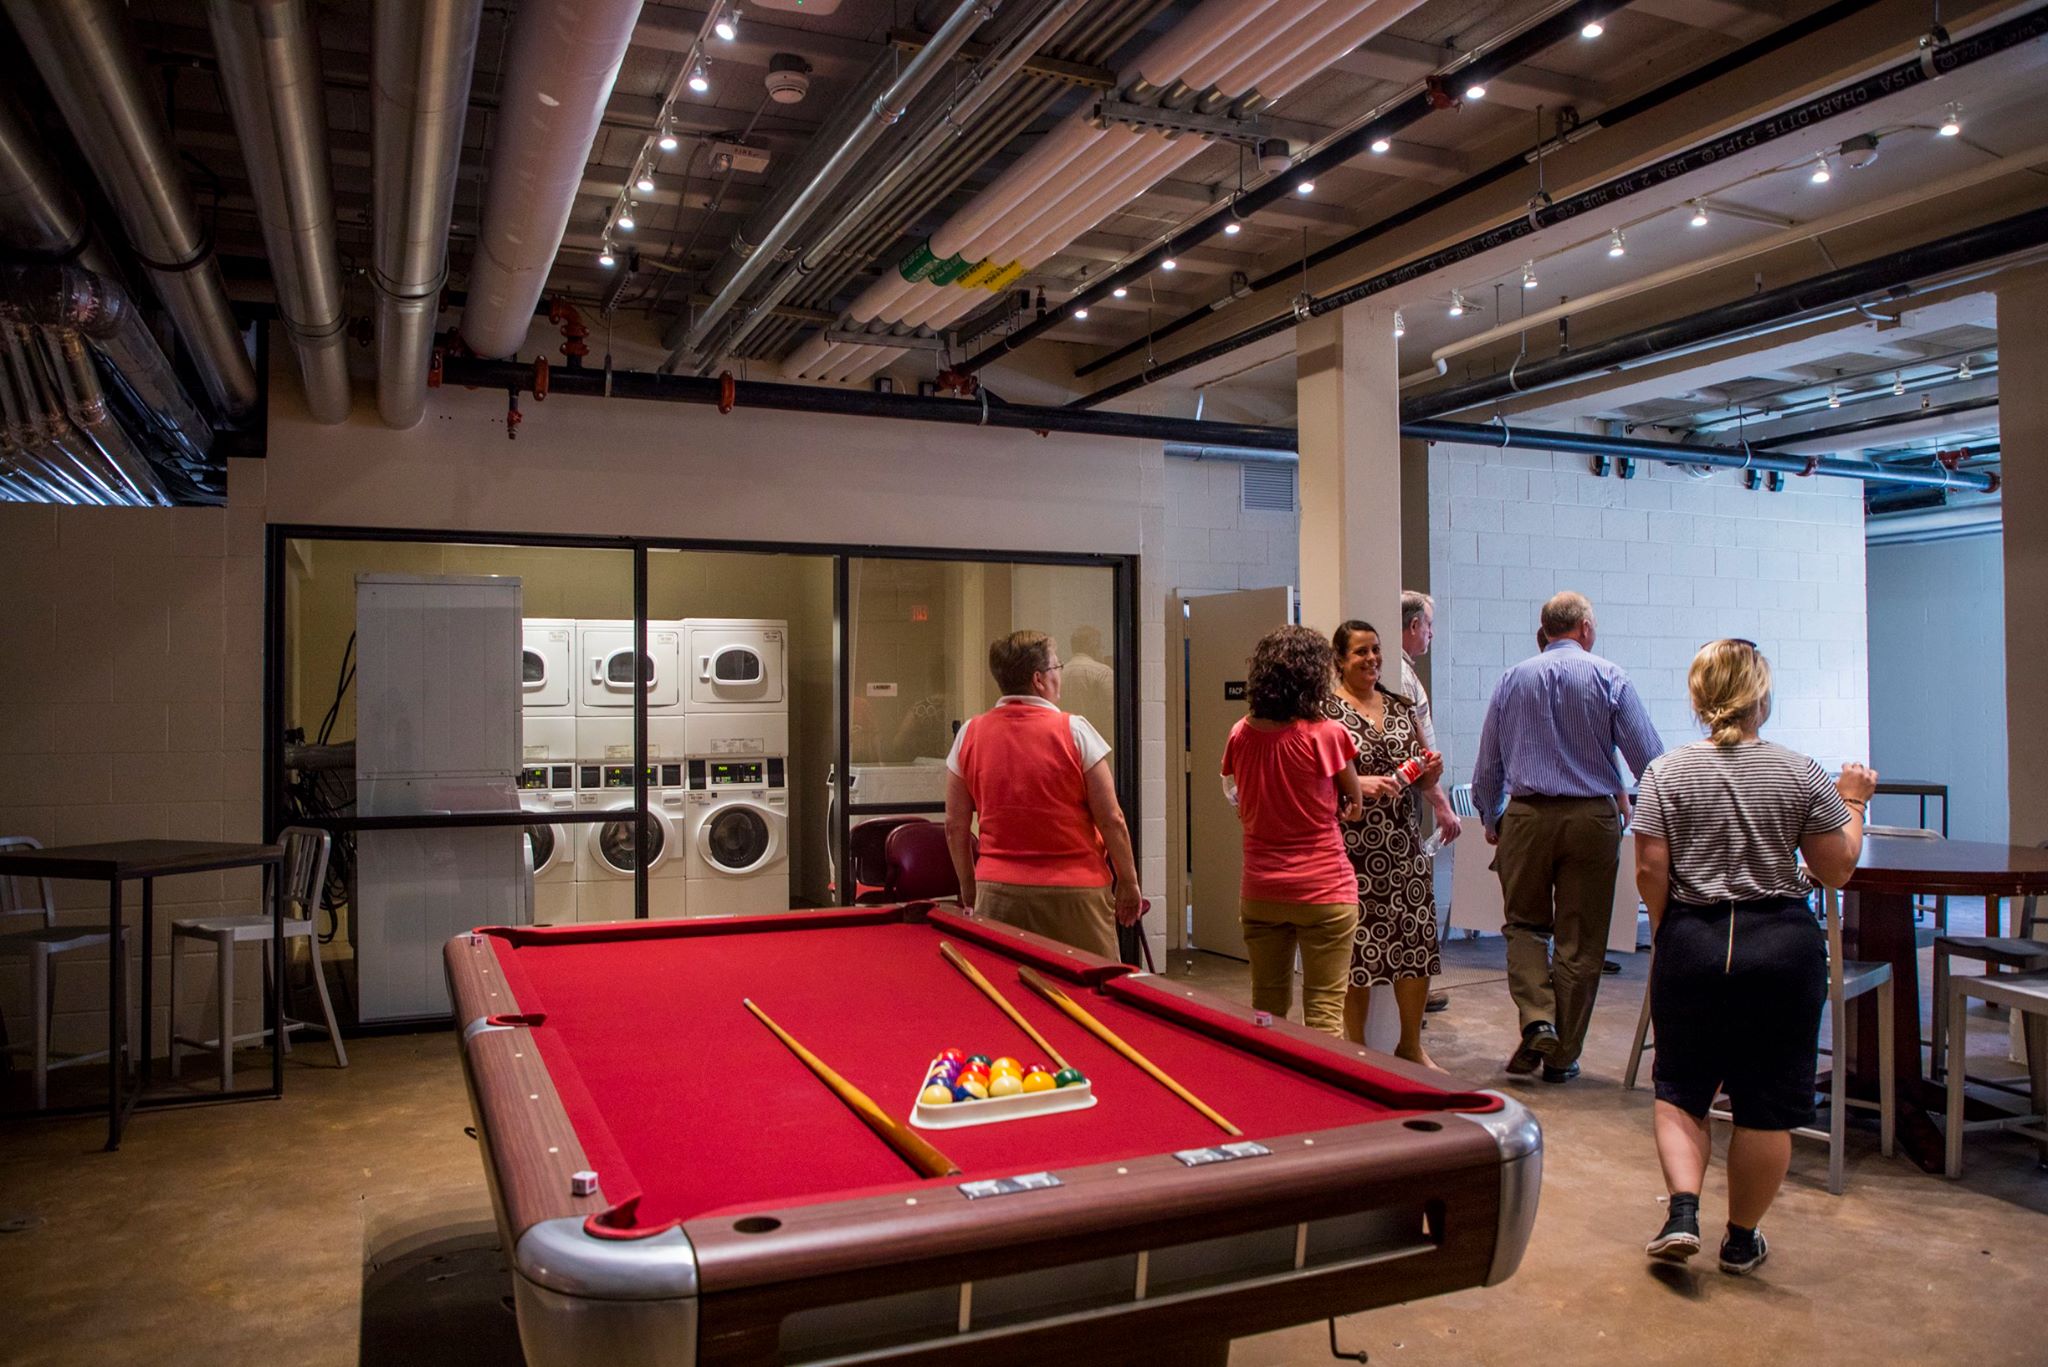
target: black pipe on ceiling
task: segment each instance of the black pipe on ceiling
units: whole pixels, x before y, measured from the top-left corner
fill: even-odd
[[[1611,108],[1541,146],[1553,153],[1569,139],[1577,141],[1595,131],[1612,129],[1830,25],[1872,7],[1878,0],[1839,0],[1715,60]],[[1278,269],[1249,283],[1252,294],[1294,278],[1516,173],[1526,172],[1531,164],[1531,153],[1519,153],[1309,254],[1304,260]],[[1147,335],[1079,365],[1072,374],[1082,379],[1213,316],[1214,306],[1201,308],[1149,331]]]
[[[1427,91],[1415,95],[1378,117],[1338,137],[1285,172],[1235,196],[1230,204],[1165,238],[1159,245],[1115,270],[1029,324],[963,362],[957,369],[970,374],[1066,321],[1075,312],[1107,297],[1116,287],[1137,281],[1165,260],[1220,235],[1228,223],[1246,220],[1276,202],[1293,197],[1297,181],[1316,178],[1365,154],[1375,139],[1394,136],[1441,108]],[[1491,81],[1566,40],[1580,40],[1581,29],[1624,8],[1628,0],[1583,0],[1520,32],[1457,70],[1457,80],[1466,84]]]
[[[818,386],[587,368],[575,370],[555,368],[546,382],[549,393],[621,398],[870,417],[988,427],[1292,451],[1296,442],[1294,429],[1119,413],[1081,413],[1066,408],[1008,404],[982,394],[978,399],[943,399]],[[531,392],[535,371],[530,363],[491,361],[448,354],[442,360],[442,385]]]
[[[1998,407],[1999,400],[1996,394],[1923,408],[1896,412],[1767,439],[1756,443],[1757,449],[1773,449],[1815,441],[1822,441],[1912,423],[1939,419]]]
[[[1073,401],[1071,407],[1091,407],[1288,331],[1307,318],[1326,314],[1512,243],[1533,234],[1793,134],[1806,131],[1815,124],[2048,35],[2048,5],[1964,39],[1810,99],[1751,124],[1467,238],[1448,247],[1342,289],[1313,298],[1284,313]]]
[[[1402,402],[1403,419],[1433,417],[1549,388],[1578,378],[1744,334],[1781,328],[1851,309],[1856,302],[1877,296],[1896,301],[1912,296],[1917,283],[1986,264],[2015,253],[2037,249],[2048,239],[2047,206],[1718,306],[1516,367],[1506,372]]]
[[[1299,437],[1296,429],[946,398],[932,398],[829,387],[625,371],[556,369],[546,383],[550,393],[721,406],[727,410],[754,408],[1152,440],[1207,448],[1240,447],[1269,452],[1295,453]],[[1477,446],[1596,454],[1688,464],[1855,478],[1871,483],[1996,489],[1996,474],[1882,466],[1868,461],[1770,454],[1751,448],[1710,447],[1492,425],[1420,420],[1401,424],[1402,437]],[[531,393],[536,369],[521,362],[486,360],[449,354],[443,356],[441,385]]]

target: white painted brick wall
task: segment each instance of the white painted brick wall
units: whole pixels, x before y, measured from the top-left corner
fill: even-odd
[[[1557,589],[1576,588],[1595,602],[1600,629],[1598,651],[1627,667],[1668,746],[1698,737],[1686,698],[1686,672],[1699,643],[1722,635],[1755,639],[1774,663],[1776,708],[1766,736],[1814,755],[1829,766],[1868,756],[1867,644],[1861,487],[1849,481],[1792,480],[1780,494],[1744,490],[1735,471],[1696,481],[1676,470],[1640,466],[1634,480],[1592,477],[1584,457],[1437,445],[1431,449],[1431,562],[1437,609],[1433,668],[1437,722],[1456,781],[1468,781],[1487,699],[1504,668],[1532,654],[1540,603]]]
[[[1166,518],[1164,563],[1159,568],[1164,591],[1217,592],[1298,584],[1299,513],[1241,510],[1241,467],[1231,462],[1165,459]]]

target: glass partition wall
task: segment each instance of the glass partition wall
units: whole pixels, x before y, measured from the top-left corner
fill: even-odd
[[[1062,705],[1089,718],[1110,742],[1135,830],[1132,637],[1133,562],[1122,558],[985,559],[951,552],[745,547],[606,539],[536,541],[272,528],[266,808],[271,831],[306,823],[333,831],[334,851],[321,923],[320,961],[347,1027],[377,1029],[446,1018],[439,953],[447,937],[479,923],[564,923],[768,913],[887,895],[872,822],[942,819],[947,753],[961,723],[997,700],[987,664],[989,642],[1022,628],[1047,631],[1064,664]]]

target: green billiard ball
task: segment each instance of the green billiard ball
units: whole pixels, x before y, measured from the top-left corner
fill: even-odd
[[[1068,1068],[1062,1070],[1055,1075],[1054,1079],[1056,1086],[1062,1088],[1087,1081],[1084,1075],[1076,1069]]]

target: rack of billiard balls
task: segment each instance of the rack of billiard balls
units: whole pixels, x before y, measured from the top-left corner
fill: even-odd
[[[1038,1063],[1024,1065],[1014,1058],[965,1053],[958,1049],[945,1049],[930,1062],[917,1098],[913,1122],[943,1128],[1078,1108],[1095,1104],[1088,1078],[1072,1067],[1055,1070]]]

